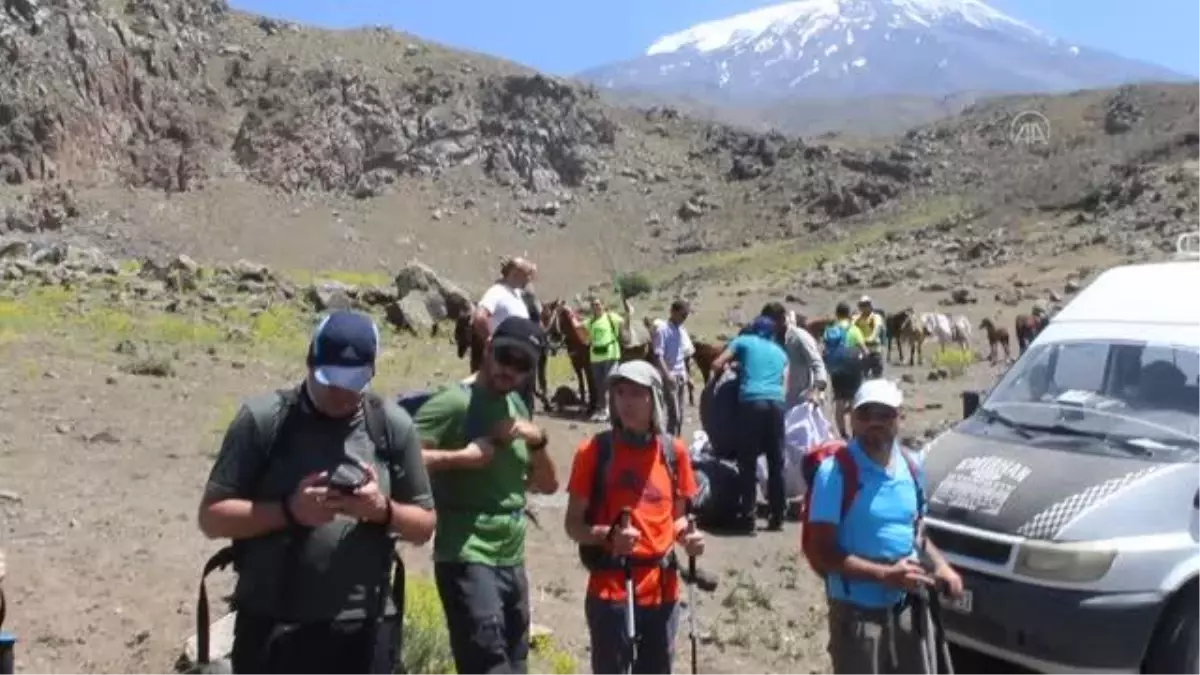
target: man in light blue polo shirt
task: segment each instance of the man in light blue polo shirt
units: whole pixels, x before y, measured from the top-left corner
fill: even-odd
[[[925,571],[917,560],[918,485],[924,476],[914,475],[897,442],[899,413],[904,397],[896,385],[885,379],[864,381],[855,394],[851,422],[853,435],[847,449],[857,466],[860,487],[844,518],[842,512],[843,475],[835,457],[826,458],[815,473],[808,523],[818,569],[826,575],[831,656],[835,673],[915,673],[924,671],[921,642],[907,593],[921,585],[943,584],[951,595],[962,594],[962,581],[930,541],[923,543],[934,570]]]

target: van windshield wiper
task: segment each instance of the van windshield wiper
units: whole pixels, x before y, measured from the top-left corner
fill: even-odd
[[[1046,434],[1094,439],[1102,441],[1111,446],[1116,447],[1138,456],[1152,456],[1154,452],[1136,439],[1119,436],[1100,431],[1093,431],[1059,423],[1044,425],[1019,422],[995,410],[981,407],[980,411],[989,423],[998,423],[1011,429],[1027,440],[1035,438],[1039,434]]]
[[[1042,433],[1095,439],[1102,441],[1111,446],[1123,449],[1132,454],[1140,456],[1153,456],[1152,450],[1130,438],[1099,431],[1088,430],[1060,423],[1049,425],[1024,425],[1028,430]]]
[[[1017,421],[993,409],[982,407],[979,409],[988,423],[998,423],[1015,431],[1024,438],[1031,439],[1035,435],[1031,432],[1032,426]]]

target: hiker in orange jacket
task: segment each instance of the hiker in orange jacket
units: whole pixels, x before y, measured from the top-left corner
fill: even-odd
[[[675,633],[678,625],[680,576],[674,545],[682,544],[689,556],[700,556],[704,549],[704,536],[691,525],[686,506],[698,489],[686,446],[666,431],[662,380],[656,369],[647,362],[633,361],[619,365],[610,375],[609,403],[613,428],[586,440],[576,453],[568,486],[569,499],[565,521],[567,534],[580,544],[580,555],[590,572],[585,607],[591,642],[592,673],[671,673]],[[632,644],[628,634],[630,619],[637,638]],[[627,604],[631,588],[634,602]]]

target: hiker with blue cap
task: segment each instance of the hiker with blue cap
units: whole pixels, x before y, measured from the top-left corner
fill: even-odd
[[[738,400],[736,417],[742,443],[738,450],[739,481],[741,486],[739,515],[734,528],[750,535],[756,531],[757,491],[756,469],[758,455],[765,455],[768,472],[768,531],[781,530],[786,508],[783,469],[783,419],[785,395],[787,390],[789,364],[787,354],[776,339],[780,327],[769,316],[758,316],[745,331],[730,342],[723,353],[714,360],[713,371],[719,374],[735,362],[738,373]]]
[[[369,316],[354,311],[336,311],[324,317],[314,332],[307,356],[308,373],[301,384],[246,399],[229,425],[206,486],[199,511],[199,528],[209,538],[234,540],[228,551],[238,575],[232,665],[235,673],[395,673],[402,639],[402,584],[390,584],[396,537],[420,546],[432,537],[436,521],[430,484],[411,417],[393,401],[369,392],[380,347],[379,329]]]

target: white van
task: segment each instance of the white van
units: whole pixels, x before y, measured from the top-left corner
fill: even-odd
[[[1055,316],[1028,349],[966,418],[930,444],[925,460],[929,513],[926,530],[964,577],[966,592],[960,600],[943,599],[945,628],[950,642],[1042,672],[1124,672],[1197,673],[1200,527],[1200,261],[1194,260],[1123,266],[1106,271]]]

